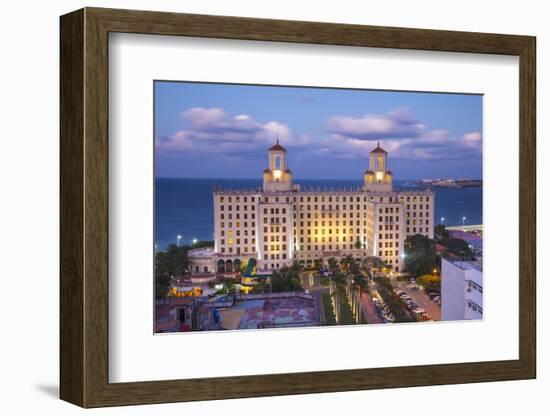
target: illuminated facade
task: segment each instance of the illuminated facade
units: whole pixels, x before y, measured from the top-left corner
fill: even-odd
[[[292,183],[292,173],[288,166],[286,149],[277,142],[268,152],[268,166],[263,175],[263,188],[259,190],[215,190],[213,196],[214,200],[215,266],[218,271],[234,271],[244,268],[251,258],[255,259],[257,272],[276,270],[297,260],[307,266],[334,257],[338,259],[351,255],[355,258],[361,259],[372,256],[379,257],[392,266],[392,271],[399,272],[403,269],[404,241],[408,235],[421,234],[433,238],[434,196],[433,191],[393,191],[393,174],[388,168],[388,153],[378,145],[369,155],[369,165],[364,175],[364,185],[360,188],[349,190],[301,190],[299,185]]]

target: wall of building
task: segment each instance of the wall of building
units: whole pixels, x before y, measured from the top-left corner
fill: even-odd
[[[291,175],[274,178],[275,173],[285,175],[287,151],[278,142],[268,150],[268,167],[263,174],[263,190],[214,191],[215,248],[221,266],[222,261],[231,262],[236,256],[242,264],[253,257],[262,271],[276,270],[296,260],[310,267],[318,260],[332,257],[341,258],[350,255],[358,259],[373,256],[379,257],[389,264],[394,272],[403,272],[404,242],[407,236],[418,234],[433,238],[434,196],[432,191],[392,191],[393,174],[388,169],[388,154],[378,145],[369,155],[369,169],[363,187],[355,190],[340,190],[300,191],[299,186],[293,186]],[[380,177],[378,182],[372,184],[369,179],[373,175]]]
[[[478,270],[467,262],[452,262],[442,258],[441,277],[441,304],[442,320],[482,319],[483,297],[483,287],[482,272]]]
[[[279,268],[295,259],[310,264],[324,256],[344,257],[350,255],[359,257],[378,256],[391,264],[395,271],[402,271],[403,265],[404,241],[408,235],[422,234],[433,239],[434,197],[432,191],[372,193],[360,190],[336,191],[267,192],[242,190],[244,191],[215,191],[214,197],[215,244],[217,256],[224,259],[239,258],[243,260],[253,257],[257,259],[260,270]],[[358,240],[360,245],[360,251],[356,246]]]

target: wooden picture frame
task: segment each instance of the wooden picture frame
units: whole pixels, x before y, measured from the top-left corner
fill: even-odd
[[[535,37],[523,36],[322,23],[92,8],[85,8],[63,16],[60,21],[61,109],[61,139],[60,348],[60,395],[62,399],[83,407],[93,407],[328,392],[536,378],[535,271],[536,239],[535,62]],[[519,360],[514,360],[297,373],[126,383],[109,383],[108,374],[108,93],[108,36],[110,32],[287,42],[508,55],[519,56],[520,182],[519,323]]]

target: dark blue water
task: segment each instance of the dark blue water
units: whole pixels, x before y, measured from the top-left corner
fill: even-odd
[[[261,180],[251,179],[181,179],[157,178],[155,193],[155,236],[157,247],[161,249],[175,242],[178,234],[182,235],[181,244],[189,244],[193,239],[204,240],[213,240],[213,201],[212,192],[215,187],[221,187],[225,189],[249,189],[260,188],[262,184]],[[443,216],[447,225],[462,225],[462,216],[466,217],[465,224],[482,224],[482,188],[435,188],[435,220],[437,224]],[[362,186],[362,181],[350,180],[295,180],[303,189],[316,188],[356,188]],[[394,188],[405,190],[419,190],[424,188],[420,183],[413,181],[394,181]]]

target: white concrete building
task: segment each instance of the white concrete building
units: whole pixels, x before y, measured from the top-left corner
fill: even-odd
[[[451,261],[446,259],[442,259],[441,276],[441,294],[442,320],[470,320],[483,318],[483,290],[482,269],[481,262],[475,261]]]
[[[317,260],[325,260],[331,257],[342,258],[349,255],[359,259],[370,256],[377,256],[388,262],[397,273],[403,269],[404,241],[408,235],[421,234],[433,239],[434,213],[434,194],[431,190],[401,192],[393,190],[393,174],[388,168],[388,153],[378,145],[369,155],[369,166],[363,176],[364,185],[358,189],[336,190],[301,190],[299,185],[293,184],[291,171],[287,162],[287,151],[278,142],[268,150],[268,166],[263,173],[263,188],[254,190],[215,190],[213,194],[214,202],[214,224],[216,267],[218,271],[232,271],[245,266],[251,258],[255,258],[258,271],[272,271],[291,264],[295,260],[311,266]]]
[[[216,256],[213,247],[202,247],[204,248],[193,249],[188,252],[189,268],[190,272],[195,275],[200,274],[212,274],[216,272],[215,264]]]

